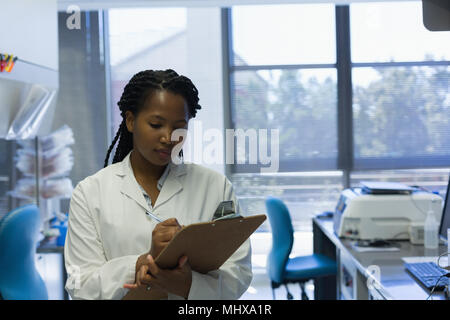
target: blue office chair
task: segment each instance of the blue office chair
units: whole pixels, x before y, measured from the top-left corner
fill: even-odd
[[[46,286],[35,266],[35,255],[39,232],[40,222],[39,210],[36,205],[26,205],[15,209],[7,214],[0,222],[0,293],[2,298],[8,300],[48,300],[48,295]]]
[[[291,252],[294,240],[293,233],[293,229],[290,215],[286,206],[280,199],[272,197],[268,197],[265,203],[272,231],[272,247],[267,259],[267,270],[271,283],[273,298],[275,300],[275,289],[281,285],[285,286],[287,293],[287,298],[290,300],[294,298],[288,289],[287,283],[299,283],[301,292],[301,299],[305,301],[309,299],[305,291],[305,283],[310,280],[325,276],[335,275],[337,269],[335,261],[321,254],[316,254],[291,258],[289,256]]]

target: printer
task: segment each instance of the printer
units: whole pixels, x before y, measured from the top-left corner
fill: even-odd
[[[334,231],[339,237],[357,240],[372,240],[376,239],[389,240],[409,240],[414,244],[424,244],[424,224],[428,210],[433,210],[437,222],[441,220],[442,210],[442,198],[436,194],[411,187],[399,188],[371,188],[364,185],[360,188],[352,188],[343,190],[338,201],[333,217],[334,221]]]

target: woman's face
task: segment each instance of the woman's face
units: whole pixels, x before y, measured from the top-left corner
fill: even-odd
[[[189,118],[189,110],[186,102],[182,96],[165,90],[157,90],[147,99],[143,107],[136,117],[129,111],[126,112],[126,124],[128,129],[133,135],[133,140],[134,150],[139,152],[143,158],[155,165],[164,166],[170,162],[172,149],[182,138],[177,141],[171,141],[172,132],[177,129],[187,129]]]

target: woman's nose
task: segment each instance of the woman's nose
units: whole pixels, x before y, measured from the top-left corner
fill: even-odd
[[[172,131],[173,133],[173,131],[169,129],[167,130],[165,130],[160,139],[161,143],[168,144],[170,144],[175,143],[171,141]]]

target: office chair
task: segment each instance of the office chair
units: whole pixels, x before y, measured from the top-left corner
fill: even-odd
[[[286,288],[288,301],[294,298],[288,289],[287,283],[300,283],[301,300],[309,300],[305,290],[305,283],[309,280],[324,276],[335,275],[337,269],[335,261],[321,254],[316,254],[291,258],[289,256],[291,252],[294,238],[293,233],[293,229],[290,215],[286,206],[280,199],[272,197],[268,197],[265,202],[268,215],[272,231],[272,247],[267,259],[267,269],[271,284],[273,299],[275,299],[275,289],[282,285]]]
[[[48,300],[48,295],[46,286],[35,266],[35,255],[39,232],[40,224],[40,219],[39,210],[36,205],[26,205],[15,209],[8,213],[0,222],[0,293],[2,298],[6,300]]]

